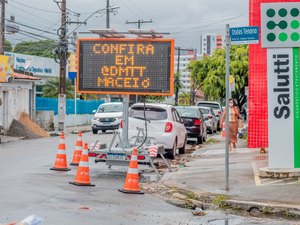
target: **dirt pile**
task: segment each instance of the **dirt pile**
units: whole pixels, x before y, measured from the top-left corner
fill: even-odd
[[[45,137],[49,137],[50,135],[44,130],[40,127],[33,121],[30,118],[28,114],[24,113],[22,113],[20,117],[19,121],[15,120],[14,119],[8,131],[8,135],[13,136],[19,137],[23,137],[27,139],[31,139]]]

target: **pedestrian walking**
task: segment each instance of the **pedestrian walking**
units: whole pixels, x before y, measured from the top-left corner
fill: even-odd
[[[236,150],[237,137],[238,131],[238,121],[240,118],[240,113],[238,108],[233,98],[232,98],[230,99],[229,100],[229,150],[234,149],[232,150]],[[222,125],[222,128],[225,121],[226,115],[226,111],[225,109],[221,119],[221,127]],[[232,149],[231,147],[232,144]]]

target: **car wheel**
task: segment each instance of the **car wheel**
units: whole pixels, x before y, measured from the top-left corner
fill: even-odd
[[[93,128],[92,132],[93,134],[97,134],[98,132],[98,130],[94,130]]]
[[[201,135],[201,136],[197,138],[197,144],[202,144],[203,142],[203,135]]]
[[[217,131],[221,131],[220,124],[218,121],[217,126]]]
[[[182,148],[179,148],[179,154],[185,154],[186,143],[187,141],[187,137],[185,137],[185,139],[184,144]]]
[[[217,128],[216,126],[212,133],[217,133]]]
[[[176,139],[172,149],[168,149],[167,152],[167,157],[170,159],[175,159],[176,155],[177,146],[177,142]]]
[[[102,130],[103,133],[106,133],[106,130]]]
[[[207,131],[203,137],[203,142],[206,142],[207,138]]]

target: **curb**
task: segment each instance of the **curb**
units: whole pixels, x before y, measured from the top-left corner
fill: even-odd
[[[200,194],[195,194],[191,191],[184,189],[176,188],[176,193],[171,195],[177,199],[177,201],[173,199],[166,201],[171,204],[179,207],[186,208],[187,202],[191,203],[189,208],[195,209],[196,208],[200,208],[204,210],[217,210],[215,209],[224,210],[230,210],[233,212],[246,212],[253,216],[262,217],[271,216],[275,216],[283,218],[296,219],[300,219],[300,208],[299,204],[297,205],[279,204],[275,202],[266,203],[253,200],[247,200],[233,199],[232,196],[225,195],[221,195],[207,192]],[[195,196],[194,199],[189,199],[188,197],[192,192]],[[174,190],[174,185],[171,186],[167,184],[161,183],[169,188],[173,188]]]

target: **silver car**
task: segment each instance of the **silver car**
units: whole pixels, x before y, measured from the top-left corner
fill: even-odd
[[[207,127],[207,132],[214,133],[216,133],[218,128],[218,119],[216,117],[214,112],[212,108],[208,107],[199,107],[204,117],[205,123]]]

